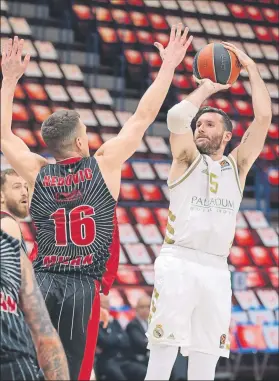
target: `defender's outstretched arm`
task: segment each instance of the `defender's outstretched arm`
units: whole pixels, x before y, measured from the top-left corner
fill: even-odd
[[[192,40],[192,36],[187,40],[188,28],[186,28],[182,34],[182,23],[177,26],[173,26],[171,31],[169,43],[165,50],[166,54],[158,75],[153,83],[147,90],[140,101],[137,109],[130,119],[126,122],[122,129],[116,138],[110,140],[103,145],[96,153],[97,156],[102,155],[110,161],[111,166],[119,168],[137,149],[147,128],[153,123],[166,97],[172,81],[175,69],[181,62],[185,56],[187,50]]]
[[[25,179],[31,187],[35,181],[37,174],[42,166],[47,164],[47,162],[43,157],[31,152],[26,144],[12,132],[12,118],[13,100],[17,82],[24,73],[31,57],[27,54],[22,62],[22,52],[24,40],[19,41],[17,35],[14,40],[10,39],[3,49],[2,54],[2,63],[1,61],[3,80],[1,90],[1,150],[17,173]]]

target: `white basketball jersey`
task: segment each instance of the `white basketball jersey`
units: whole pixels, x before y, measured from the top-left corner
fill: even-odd
[[[236,225],[236,217],[242,198],[242,193],[236,163],[232,155],[225,156],[219,161],[213,161],[209,156],[199,154],[193,163],[181,177],[172,183],[168,183],[170,191],[170,203],[168,221],[164,244],[164,248],[170,247],[170,245],[176,245],[220,256],[228,256],[234,237]]]

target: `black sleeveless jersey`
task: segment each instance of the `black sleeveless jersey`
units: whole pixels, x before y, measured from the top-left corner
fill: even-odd
[[[0,361],[1,365],[7,363],[12,363],[22,359],[28,359],[27,363],[31,368],[37,364],[35,350],[30,331],[28,326],[25,321],[23,313],[19,307],[19,294],[21,283],[20,242],[1,230],[0,232],[1,238],[1,270],[0,275],[1,305],[1,344]],[[33,359],[33,365],[29,362]]]
[[[22,234],[21,232],[21,248],[24,252],[27,256],[28,254],[27,247]],[[9,213],[4,211],[0,211],[0,219],[4,218],[9,217],[15,220],[15,218]]]
[[[116,219],[116,203],[105,183],[96,160],[93,156],[86,158],[71,158],[55,164],[50,164],[42,168],[37,177],[30,209],[30,213],[37,231],[37,238],[38,254],[33,263],[35,271],[65,274],[80,274],[93,277],[94,279],[101,280],[108,267],[117,266],[119,251],[119,240]]]

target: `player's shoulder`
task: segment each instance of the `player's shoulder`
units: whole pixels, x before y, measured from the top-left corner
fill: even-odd
[[[13,238],[19,240],[17,241],[21,241],[21,232],[20,228],[18,224],[12,217],[8,216],[1,220],[1,230],[8,235]]]

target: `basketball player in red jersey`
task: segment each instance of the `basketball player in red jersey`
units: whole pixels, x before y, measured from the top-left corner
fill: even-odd
[[[1,315],[0,376],[1,380],[14,380],[25,379],[39,380],[43,379],[39,367],[40,366],[47,380],[69,380],[69,375],[67,361],[61,342],[52,324],[43,299],[34,276],[32,266],[26,255],[26,246],[21,234],[18,222],[29,214],[28,205],[28,194],[27,183],[12,169],[1,170],[1,211],[0,215],[1,225],[1,270],[0,279],[1,301],[0,305]]]
[[[37,281],[44,296],[52,320],[59,333],[67,355],[70,368],[71,379],[89,379],[92,367],[97,335],[99,315],[99,290],[108,293],[117,272],[120,245],[115,213],[116,205],[120,189],[121,171],[122,164],[136,151],[146,130],[154,121],[166,96],[172,81],[175,69],[182,61],[193,37],[187,39],[188,29],[182,30],[182,24],[172,27],[169,44],[166,49],[166,54],[157,78],[143,96],[133,116],[127,121],[118,135],[101,146],[94,156],[90,158],[86,128],[75,111],[58,111],[51,115],[42,125],[42,135],[51,153],[56,158],[56,164],[50,165],[46,159],[30,151],[23,141],[14,135],[11,130],[13,97],[17,81],[23,74],[28,64],[29,56],[21,60],[23,40],[19,41],[17,37],[9,41],[2,54],[3,82],[1,92],[1,141],[2,151],[16,171],[27,181],[30,195],[33,194],[30,211],[37,230],[38,255],[34,263]]]

